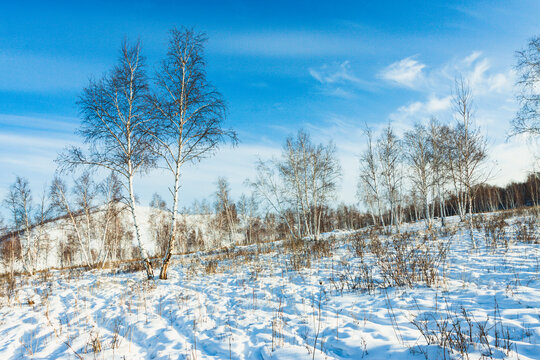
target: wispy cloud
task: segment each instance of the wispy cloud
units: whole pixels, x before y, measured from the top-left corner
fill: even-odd
[[[416,68],[416,76],[410,75],[410,79],[417,78],[408,86],[418,94],[419,99],[400,106],[388,116],[398,131],[402,132],[408,130],[416,122],[427,122],[433,115],[446,123],[453,122],[452,99],[456,76],[462,76],[469,83],[474,97],[474,118],[491,145],[489,150],[491,159],[496,159],[494,177],[490,182],[501,185],[513,180],[522,180],[526,171],[531,169],[534,158],[531,149],[515,138],[505,143],[506,136],[510,121],[513,117],[517,109],[513,92],[513,86],[515,79],[515,72],[511,69],[504,69],[494,70],[490,60],[479,51],[475,51],[460,59],[454,59],[438,66],[425,71],[426,66],[402,66],[405,70],[407,67]],[[397,69],[401,66],[392,66],[401,63],[410,63],[411,57],[387,67]]]
[[[309,71],[310,75],[322,84],[331,84],[348,82],[357,83],[361,82],[361,80],[352,74],[349,61],[344,61],[344,62],[337,64],[334,66],[330,66],[326,64],[318,68],[310,68]]]
[[[418,88],[423,79],[423,69],[427,66],[411,57],[406,58],[393,63],[381,71],[380,76],[384,79],[400,86],[411,88]]]
[[[0,114],[0,123],[4,131],[15,130],[48,131],[59,133],[73,134],[79,123],[78,118],[59,116],[39,115],[29,116],[25,116],[9,114]]]
[[[340,56],[363,53],[373,51],[357,37],[351,34],[335,33],[330,33],[319,31],[307,31],[289,30],[287,31],[247,32],[235,32],[223,33],[223,32],[212,34],[209,44],[209,51],[231,55],[252,56],[281,57],[327,56]]]
[[[330,64],[324,64],[318,67],[312,67],[308,69],[310,76],[318,82],[322,90],[326,95],[349,99],[354,97],[356,92],[360,89],[365,90],[370,90],[374,88],[374,84],[355,75],[351,67],[350,61],[346,60],[342,62]]]
[[[454,88],[456,77],[461,76],[468,81],[475,98],[477,121],[482,125],[495,125],[498,131],[503,132],[515,110],[512,91],[515,75],[513,69],[506,69],[502,71],[493,71],[490,60],[477,50],[461,59],[454,59],[437,67],[433,67],[430,71],[421,71],[421,76],[416,76],[417,80],[411,88],[420,93],[420,99],[401,106],[391,113],[389,117],[393,122],[411,124],[416,121],[424,121],[433,116],[440,117],[448,121],[452,119],[451,112],[451,98]],[[493,116],[490,109],[497,109],[498,114]],[[405,58],[400,62],[407,62],[412,58]]]
[[[92,64],[87,62],[83,59],[74,59],[46,54],[39,54],[27,52],[11,52],[0,49],[0,86],[0,90],[5,91],[53,91],[78,90],[87,83],[90,74],[99,75],[103,68],[97,64]]]
[[[478,59],[482,54],[482,52],[478,51],[473,51],[471,54],[463,59],[463,63],[470,66],[470,65]]]
[[[451,106],[451,95],[447,95],[443,97],[439,97],[435,95],[431,95],[426,101],[415,101],[405,105],[401,106],[394,112],[390,115],[390,119],[397,122],[401,122],[410,118],[415,118],[418,120],[424,120],[429,117],[438,115],[443,112],[447,112]]]
[[[7,192],[8,188],[16,176],[20,176],[28,178],[33,189],[37,191],[42,191],[54,174],[56,167],[54,161],[61,150],[69,144],[77,145],[81,141],[72,133],[77,123],[73,118],[44,116],[18,116],[6,114],[0,114],[0,168],[2,172],[0,178],[0,201]]]

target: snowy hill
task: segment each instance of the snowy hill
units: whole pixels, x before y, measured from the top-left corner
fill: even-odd
[[[31,245],[27,247],[36,249],[35,259],[32,260],[34,270],[58,269],[85,265],[85,258],[84,249],[93,259],[93,263],[99,263],[99,259],[106,261],[130,260],[137,257],[136,244],[132,231],[132,217],[126,209],[119,212],[117,221],[119,225],[112,224],[112,220],[106,221],[102,218],[105,209],[95,209],[87,220],[84,214],[76,215],[77,229],[82,235],[82,245],[78,241],[72,220],[67,216],[33,227],[31,231]],[[212,225],[215,215],[201,215],[179,214],[178,219],[180,252],[190,251],[190,242],[196,242],[199,248],[215,248],[229,245],[230,240]],[[159,256],[161,244],[157,228],[169,224],[170,218],[169,212],[163,210],[142,206],[137,206],[136,211],[140,224],[140,229],[143,245],[148,252],[150,256]],[[13,264],[15,272],[24,272],[24,267],[20,259],[16,259]],[[0,263],[0,274],[10,272],[10,264],[4,262],[3,267]],[[119,226],[118,235],[112,236],[106,231],[111,232],[114,225]],[[26,235],[23,231],[19,235],[19,241],[26,245]],[[235,234],[231,241],[241,241],[242,235]],[[116,241],[111,243],[110,237],[117,237]],[[9,241],[12,237],[7,237],[2,241]]]
[[[283,242],[237,247],[229,251],[176,256],[167,281],[145,281],[143,273],[113,272],[104,270],[46,272],[39,276],[18,278],[13,290],[0,299],[0,359],[38,358],[43,359],[419,359],[504,359],[537,359],[540,352],[540,249],[536,216],[492,214],[477,218],[473,231],[453,218],[447,228],[428,233],[421,223],[405,225],[399,234],[389,236],[370,231],[329,233],[319,242]]]

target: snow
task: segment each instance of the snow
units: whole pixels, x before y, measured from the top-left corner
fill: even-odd
[[[62,245],[69,243],[69,235],[73,236],[73,227],[70,219],[66,218],[56,220],[41,226],[37,226],[31,230],[33,241],[37,241],[40,247],[34,266],[34,270],[41,270],[61,267]],[[206,248],[222,247],[228,244],[228,239],[223,239],[221,232],[213,230],[211,224],[214,215],[201,215],[179,214],[178,221],[185,224],[190,233],[197,234],[204,239]],[[169,212],[145,206],[136,206],[136,213],[139,224],[142,246],[152,258],[159,253],[159,246],[156,241],[150,225],[150,218],[157,215],[169,222]],[[72,260],[69,264],[70,267],[85,265],[84,257],[81,251],[75,251]],[[132,226],[133,220],[127,208],[122,213],[122,222],[129,230]],[[90,240],[90,248],[100,254],[101,241],[97,238]],[[123,244],[127,252],[137,245],[134,238]],[[17,272],[24,272],[22,261],[16,261],[13,269]],[[83,218],[79,224],[81,232],[85,232],[87,228]],[[46,233],[46,240],[34,240]],[[239,240],[242,236],[237,233],[233,240]],[[7,270],[0,265],[0,275]],[[97,229],[98,237],[102,236],[101,229]],[[93,217],[98,218],[99,214]]]
[[[336,288],[336,277],[360,263],[346,238],[351,232],[335,231],[323,237],[336,243],[331,256],[312,259],[309,267],[296,270],[290,268],[290,254],[283,251],[282,242],[258,246],[238,247],[231,253],[199,253],[175,258],[167,281],[145,281],[143,273],[115,273],[109,270],[75,271],[53,271],[32,277],[19,278],[14,294],[9,298],[0,298],[0,359],[313,359],[417,359],[462,358],[458,351],[450,352],[435,344],[429,344],[413,321],[429,330],[459,323],[469,332],[463,313],[470,317],[475,335],[484,324],[489,346],[476,334],[467,349],[470,360],[483,357],[524,359],[540,359],[540,248],[538,244],[514,243],[507,249],[486,247],[482,232],[473,233],[480,248],[472,249],[469,231],[460,228],[455,235],[437,240],[451,242],[445,269],[440,268],[441,280],[434,288],[419,284],[412,287],[379,287],[371,291]],[[506,352],[503,339],[495,346],[495,335],[508,334],[510,350]],[[218,262],[216,273],[204,271],[211,259]],[[405,229],[421,233],[424,224],[414,224]]]

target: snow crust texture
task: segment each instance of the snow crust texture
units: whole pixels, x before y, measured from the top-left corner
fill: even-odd
[[[453,235],[437,240],[450,242],[447,263],[439,269],[440,280],[435,286],[391,287],[379,286],[371,290],[340,287],[340,276],[356,269],[361,260],[352,249],[347,231],[326,234],[326,240],[334,242],[331,255],[311,259],[309,266],[293,270],[290,257],[279,242],[262,247],[250,246],[235,249],[242,255],[223,256],[200,253],[176,258],[167,281],[145,281],[143,273],[117,273],[107,270],[81,272],[54,271],[19,280],[12,295],[1,299],[0,316],[0,359],[318,359],[438,359],[481,358],[540,359],[540,319],[539,244],[515,243],[506,248],[491,248],[484,245],[481,232],[473,232],[479,249],[472,249],[470,233],[461,228]],[[441,343],[441,334],[449,334],[448,344],[461,333],[465,338],[466,354]],[[422,224],[411,225],[409,230],[420,231]]]

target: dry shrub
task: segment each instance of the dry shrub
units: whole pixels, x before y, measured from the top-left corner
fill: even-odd
[[[503,244],[507,249],[509,244],[506,235],[506,230],[507,222],[506,224],[507,213],[501,213],[496,216],[494,216],[487,220],[485,220],[484,229],[485,234],[486,246],[493,248],[496,248]]]
[[[311,265],[311,260],[310,256],[306,253],[302,252],[303,253],[291,253],[289,257],[287,258],[286,263],[287,270],[291,271],[298,271],[304,268],[309,268]]]
[[[4,276],[0,276],[0,298],[4,297],[8,299],[12,298],[13,295],[15,291],[16,285],[16,277],[14,276],[10,276],[6,275]]]
[[[434,240],[434,235],[419,237],[417,234],[407,233],[392,235],[388,241],[383,242],[378,238],[374,238],[369,245],[369,249],[375,257],[377,266],[383,279],[384,286],[412,286],[417,283],[425,283],[426,286],[432,286],[436,284],[439,279],[438,272],[438,267],[445,263],[449,244]]]
[[[304,252],[306,244],[305,240],[298,238],[289,238],[283,242],[283,249],[285,253],[295,253]]]
[[[341,261],[340,266],[340,271],[332,274],[330,281],[336,291],[342,294],[344,290],[363,290],[373,294],[378,285],[373,276],[373,266],[367,263],[362,260],[357,269],[350,263],[345,261]]]
[[[218,262],[216,259],[212,259],[208,261],[207,261],[204,267],[205,273],[208,274],[214,274],[217,272],[218,266]]]
[[[486,217],[482,214],[474,214],[472,218],[472,222],[474,229],[476,229],[478,231],[482,231],[486,222]]]
[[[492,358],[498,350],[504,353],[504,357],[508,356],[515,346],[511,339],[510,331],[497,316],[498,308],[496,303],[495,312],[495,316],[491,320],[489,317],[482,321],[476,320],[465,308],[461,307],[459,311],[452,311],[448,310],[442,314],[430,312],[423,313],[417,316],[411,322],[421,333],[428,345],[436,345],[443,349],[443,358],[452,358],[452,354],[459,353],[461,358],[468,359],[470,350],[476,351],[480,350],[483,358]]]
[[[329,257],[332,256],[333,246],[336,238],[330,237],[327,239],[313,241],[308,244],[308,250],[311,255],[315,258]]]
[[[125,262],[118,265],[114,272],[115,273],[130,273],[141,272],[145,270],[145,266],[143,262],[141,261],[128,261],[130,262]]]
[[[293,238],[289,238],[283,242],[283,252],[287,255],[286,260],[286,266],[287,270],[292,271],[297,271],[307,267],[311,267],[311,261],[309,252],[307,250],[307,241],[303,239]]]
[[[537,224],[537,218],[533,216],[520,220],[519,220],[514,223],[516,230],[516,240],[520,242],[536,244],[540,243],[539,238],[536,232]]]
[[[283,241],[283,252],[287,255],[286,263],[287,269],[297,271],[307,267],[310,267],[312,258],[331,257],[333,251],[335,239],[334,237],[329,237],[329,238],[317,240],[299,239],[294,238]]]
[[[369,249],[368,250],[366,239],[369,239],[369,243],[373,243],[379,241],[379,236],[382,231],[382,228],[376,228],[372,227],[365,231],[358,231],[349,236],[348,240],[356,256],[361,259],[364,257]]]
[[[101,342],[99,333],[95,332],[96,333],[92,332],[90,335],[88,342],[86,346],[86,354],[90,351],[94,353],[94,354],[98,353],[102,351],[102,344]]]
[[[437,284],[440,278],[439,273],[439,268],[444,265],[449,247],[449,241],[445,242],[438,240],[434,232],[429,232],[423,235],[414,233],[407,233],[397,234],[382,237],[376,229],[354,232],[348,239],[350,248],[354,252],[357,262],[342,261],[337,272],[333,272],[331,280],[335,289],[341,292],[345,289],[354,290],[363,290],[371,293],[377,288],[384,288],[392,286],[413,286],[419,283],[429,286],[433,286]]]

